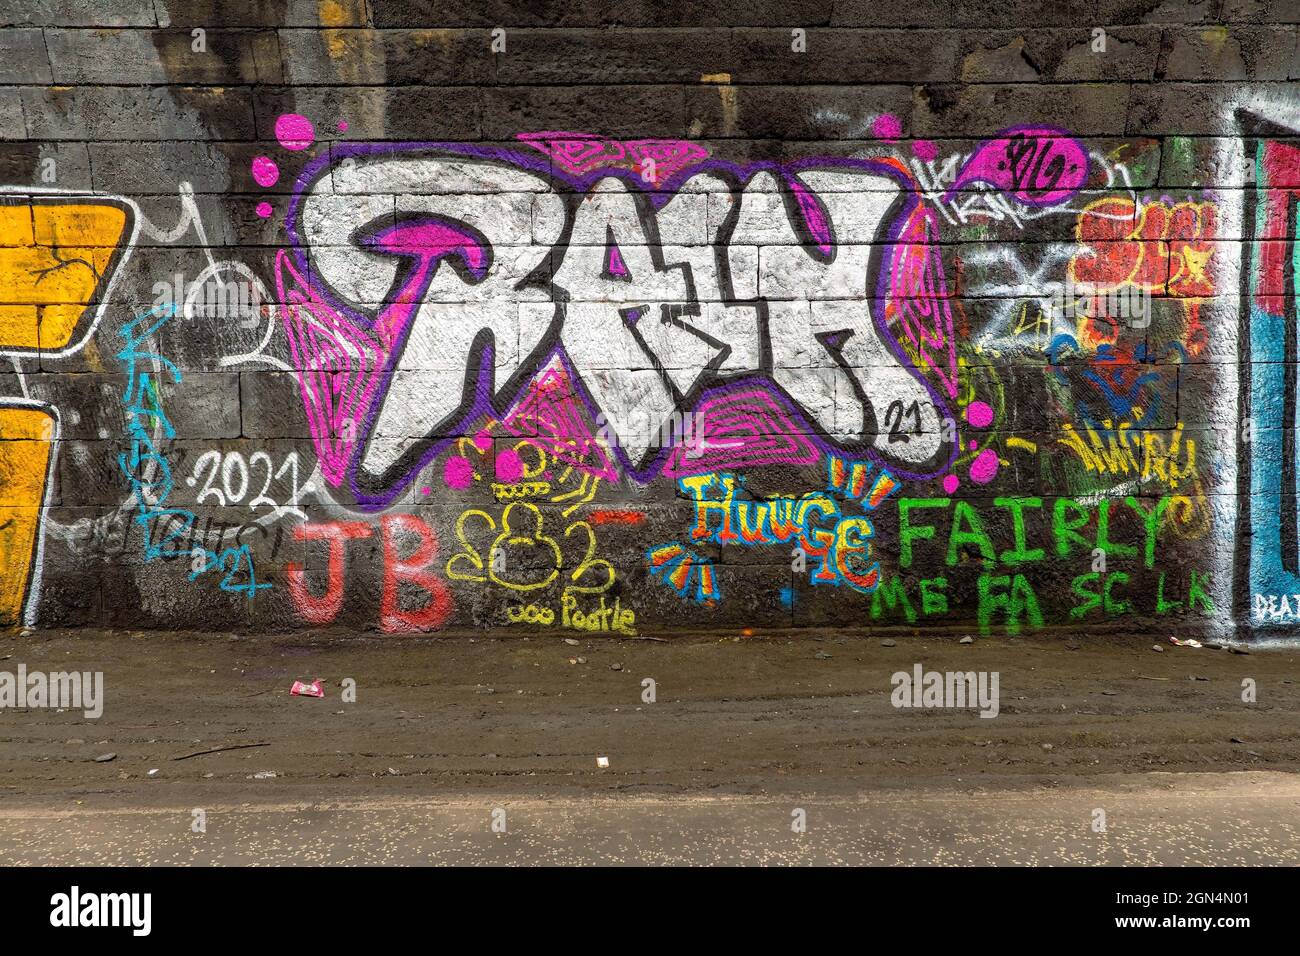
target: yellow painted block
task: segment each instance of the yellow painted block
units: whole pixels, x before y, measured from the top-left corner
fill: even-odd
[[[52,412],[42,408],[0,405],[0,625],[20,622],[34,568],[42,512],[55,431],[55,419]]]
[[[0,205],[0,349],[60,350],[69,346],[87,306],[91,303],[123,239],[129,217],[122,206],[88,200],[81,202],[44,202],[36,200],[29,204]]]

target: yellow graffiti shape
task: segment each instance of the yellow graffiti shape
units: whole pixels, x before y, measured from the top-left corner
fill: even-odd
[[[1156,479],[1175,492],[1180,483],[1196,477],[1196,441],[1183,436],[1184,424],[1178,423],[1166,439],[1160,432],[1135,428],[1133,422],[1121,421],[1116,428],[1108,418],[1100,430],[1086,424],[1083,429],[1088,441],[1069,422],[1063,425],[1064,437],[1056,440],[1073,450],[1088,471],[1122,477],[1132,474],[1143,480]]]
[[[118,254],[131,220],[125,206],[88,199],[79,201],[37,199],[30,202],[0,204],[0,351],[62,350],[72,345],[90,305],[95,304]]]
[[[56,424],[55,414],[51,408],[13,401],[0,404],[0,625],[14,625],[22,619],[25,600],[33,573],[37,573],[43,500],[49,472]]]
[[[494,541],[490,553],[489,577],[494,583],[519,591],[528,591],[546,588],[557,578],[563,562],[560,546],[554,539],[543,534],[543,515],[539,508],[528,502],[514,502],[507,506],[502,515],[501,532]],[[521,525],[532,527],[520,534]],[[542,575],[540,579],[530,580],[536,574]],[[526,517],[515,517],[522,512]]]
[[[117,200],[52,195],[48,196],[0,196],[0,353],[60,352],[80,345],[87,337],[95,313],[134,228],[130,206]],[[44,499],[54,461],[57,415],[52,407],[25,400],[0,398],[0,626],[28,619],[39,585]]]
[[[496,531],[496,523],[492,517],[485,512],[477,509],[468,509],[460,515],[455,526],[455,534],[463,549],[450,556],[445,568],[447,576],[452,579],[482,583],[486,582],[485,563],[477,548],[471,543],[467,535],[466,524],[471,519],[483,522],[490,531]]]

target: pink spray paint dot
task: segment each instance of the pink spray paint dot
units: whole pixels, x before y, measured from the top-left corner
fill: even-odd
[[[893,114],[882,114],[873,121],[872,132],[875,137],[887,141],[897,140],[902,135],[902,124]]]
[[[270,187],[278,181],[280,173],[277,164],[267,156],[258,156],[251,161],[251,171],[253,178],[258,185],[264,188]]]
[[[497,476],[507,483],[517,483],[523,475],[523,463],[521,458],[515,450],[509,449],[497,456],[496,463],[496,470]]]
[[[993,421],[993,410],[988,404],[981,401],[974,401],[969,404],[966,410],[967,421],[973,426],[979,428],[987,428]]]
[[[937,144],[929,140],[917,140],[912,145],[912,150],[915,156],[924,161],[932,161],[937,158],[939,151]]]
[[[990,482],[996,477],[999,467],[999,459],[994,449],[985,449],[977,455],[970,468],[970,479],[977,484],[986,484]]]
[[[314,143],[314,128],[310,120],[299,114],[283,114],[277,118],[275,125],[275,133],[277,140],[282,147],[291,151],[296,151],[306,149]]]
[[[337,130],[340,132],[346,132],[349,127],[348,123],[345,121],[339,121],[337,124]]]
[[[957,476],[951,474],[944,477],[942,482],[942,486],[945,492],[950,495],[956,492],[960,484],[960,482]]]
[[[431,492],[431,488],[428,486],[423,486],[421,489],[421,493],[428,496]]]
[[[255,211],[258,216],[265,219],[270,217],[273,212],[273,206],[268,202],[262,201],[255,207]]]
[[[974,451],[978,446],[978,441],[972,438],[968,443],[968,449]]]
[[[485,452],[492,446],[492,437],[486,430],[482,430],[475,435],[473,441],[477,450],[481,452]]]
[[[447,486],[455,490],[465,490],[471,485],[473,478],[473,466],[469,460],[460,456],[452,456],[446,462],[444,468],[444,481]]]

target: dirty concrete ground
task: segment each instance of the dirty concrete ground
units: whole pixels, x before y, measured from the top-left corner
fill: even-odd
[[[423,865],[427,864],[910,865],[1300,865],[1300,782],[1292,775],[1253,773],[1108,779],[1104,788],[1069,786],[1053,790],[983,791],[879,791],[851,797],[756,797],[711,795],[476,799],[370,798],[337,802],[206,807],[202,833],[193,829],[193,808],[4,811],[0,816],[0,858],[15,865]],[[1097,808],[1106,810],[1106,830],[1097,832],[1091,826]],[[797,832],[791,822],[800,810],[806,827]]]
[[[0,671],[102,670],[107,688],[103,717],[89,721],[78,711],[0,710],[0,864],[503,862],[1300,863],[1300,650],[1151,649],[1151,638],[1064,636],[1028,639],[898,638],[894,646],[853,634],[680,637],[666,641],[460,636],[437,637],[259,636],[40,632],[0,639]],[[1001,713],[894,708],[890,675],[919,663],[927,670],[998,671]],[[289,696],[294,679],[324,679],[325,699]],[[1242,702],[1244,678],[1255,681],[1257,702]],[[493,810],[504,810],[506,833],[492,832]],[[205,810],[206,834],[192,829],[195,808]],[[355,703],[341,699],[346,678],[356,681]],[[805,811],[806,833],[791,828],[796,810]],[[1105,833],[1092,828],[1098,808],[1107,812]],[[654,680],[655,702],[643,701],[645,678]]]

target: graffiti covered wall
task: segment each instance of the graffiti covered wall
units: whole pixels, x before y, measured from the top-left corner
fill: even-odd
[[[580,3],[559,13],[354,0],[257,3],[0,4],[4,113],[0,128],[0,624],[267,631],[329,627],[403,634],[480,629],[630,635],[686,628],[952,628],[1011,636],[1050,628],[1287,637],[1300,619],[1295,208],[1300,197],[1299,7],[1279,2],[952,5],[762,4],[724,24],[718,11]]]

